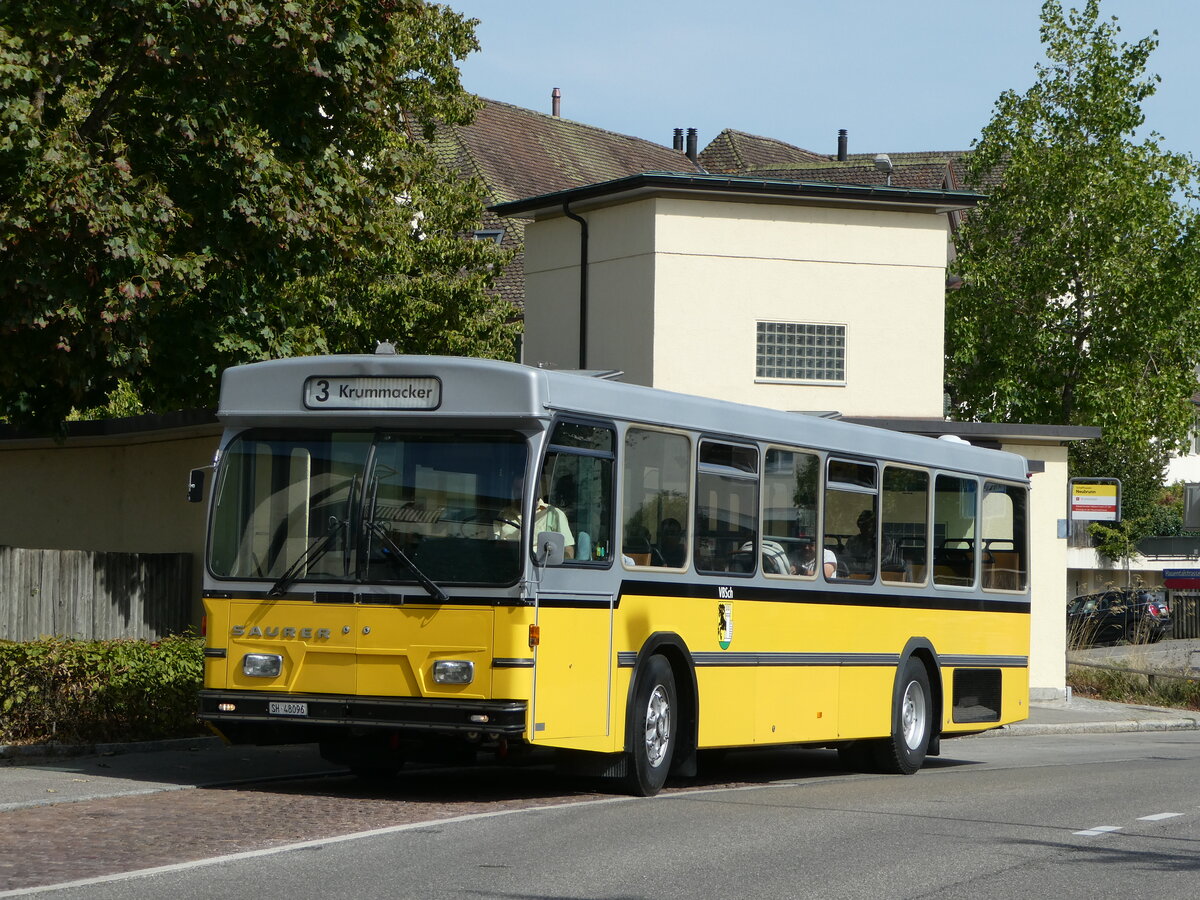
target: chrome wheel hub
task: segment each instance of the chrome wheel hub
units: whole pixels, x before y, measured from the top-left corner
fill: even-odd
[[[666,756],[670,741],[671,731],[671,712],[667,694],[662,685],[656,685],[649,698],[645,720],[645,748],[647,760],[652,768],[662,764]]]
[[[919,749],[926,733],[928,711],[925,694],[917,680],[907,684],[902,700],[901,719],[901,725],[904,742],[909,749],[914,751]]]

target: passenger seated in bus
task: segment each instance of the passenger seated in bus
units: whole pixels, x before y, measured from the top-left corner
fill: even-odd
[[[565,539],[564,556],[569,559],[573,559],[575,554],[575,540],[566,515],[561,509],[550,504],[543,494],[538,497],[535,514],[534,529],[534,536],[543,531],[557,532],[563,535]],[[512,502],[501,511],[494,523],[495,538],[505,540],[519,540],[522,521],[521,504],[523,481],[522,477],[515,477],[512,484]]]
[[[873,576],[876,568],[876,519],[873,509],[864,509],[859,515],[856,521],[859,533],[850,537],[847,541],[845,547],[847,562],[851,577],[862,574]],[[894,542],[884,536],[882,550],[884,563],[891,563],[895,558],[896,554]]]
[[[791,574],[812,575],[816,573],[816,546],[814,541],[808,540],[799,544],[798,548],[794,550],[790,556],[791,562]],[[823,552],[823,566],[825,577],[830,578],[835,576],[837,569],[837,557],[833,550],[824,547]]]
[[[658,535],[658,556],[653,560],[653,564],[674,568],[680,568],[686,564],[687,552],[681,523],[673,517],[667,517],[660,523]]]

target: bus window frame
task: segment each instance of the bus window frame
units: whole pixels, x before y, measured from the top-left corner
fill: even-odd
[[[880,509],[880,480],[881,468],[888,461],[883,457],[859,457],[852,454],[829,452],[825,459],[823,500],[827,500],[830,490],[873,496],[872,508],[876,523],[874,565],[872,578],[856,578],[852,572],[843,577],[836,570],[834,576],[825,576],[828,582],[840,584],[852,584],[857,586],[874,585],[880,583],[880,551],[881,545],[879,521]],[[869,467],[874,471],[873,486],[866,486],[852,482],[834,481],[829,478],[829,467],[836,462],[840,462]],[[838,568],[848,566],[843,545],[839,544]],[[822,517],[822,540],[828,536],[827,521]],[[827,502],[822,505],[827,510]]]
[[[824,570],[824,487],[826,479],[825,459],[829,455],[826,451],[772,443],[764,443],[761,448],[759,531],[759,542],[769,539],[765,534],[767,492],[765,485],[767,474],[767,458],[772,451],[813,456],[817,462],[816,504],[814,510],[814,527],[815,531],[813,535],[815,564],[811,575],[800,572],[783,574],[763,571],[764,578],[813,583],[820,577]]]
[[[702,432],[696,436],[692,478],[692,532],[689,539],[694,550],[699,530],[696,519],[696,511],[698,507],[700,477],[702,473],[753,484],[756,492],[753,505],[754,531],[752,557],[753,566],[749,571],[743,572],[700,568],[697,564],[698,553],[691,553],[691,559],[695,572],[700,576],[727,578],[751,578],[761,572],[761,477],[764,455],[759,443],[745,438],[731,438],[725,435]],[[723,446],[753,451],[755,458],[755,466],[753,471],[715,463],[702,462],[702,449],[706,444]]]
[[[642,421],[620,419],[618,423],[618,451],[617,470],[614,487],[616,503],[614,514],[614,524],[618,532],[615,536],[617,551],[624,571],[683,573],[693,569],[694,555],[691,551],[692,532],[690,528],[695,515],[696,463],[698,451],[698,436],[696,432],[685,429],[650,424]],[[626,512],[625,503],[627,438],[630,431],[635,431],[678,436],[684,438],[688,445],[687,482],[688,493],[687,500],[686,519],[681,523],[684,527],[686,556],[684,567],[657,566],[651,562],[644,565],[634,562],[626,552],[625,543]]]
[[[613,468],[610,477],[608,502],[609,506],[610,528],[614,533],[609,537],[610,551],[606,560],[581,560],[574,558],[566,558],[556,567],[598,571],[607,571],[612,568],[614,554],[610,549],[616,544],[618,481],[618,472],[621,462],[619,450],[622,439],[616,423],[602,418],[592,418],[581,415],[563,414],[554,417],[545,430],[545,443],[533,470],[536,474],[534,479],[526,479],[527,483],[532,480],[535,488],[539,485],[548,456],[552,453],[611,460]],[[605,429],[613,435],[613,451],[607,452],[567,446],[553,443],[553,437],[558,426],[563,423]],[[524,538],[531,563],[537,564],[537,556],[534,545],[538,536],[530,528]],[[528,484],[523,490],[522,502],[525,510],[533,509],[538,495],[531,493]],[[536,519],[531,516],[526,520],[532,524]]]
[[[974,534],[970,539],[972,548],[971,583],[966,585],[941,582],[937,581],[936,572],[937,547],[933,551],[932,562],[931,585],[936,590],[973,593],[981,589],[981,560],[982,556],[980,542],[982,485],[983,479],[976,473],[938,468],[932,471],[933,478],[931,496],[932,509],[930,518],[931,542],[936,538],[937,492],[937,480],[942,477],[975,483],[973,520],[974,524]],[[951,540],[969,540],[965,538],[943,538],[942,541]]]
[[[1031,556],[1032,549],[1031,544],[1030,485],[984,475],[981,480],[982,485],[979,501],[979,522],[981,551],[979,586],[981,591],[1012,596],[1025,594],[1030,591],[1032,575]],[[987,541],[991,539],[984,537],[984,515],[983,504],[988,492],[988,485],[995,485],[1005,489],[1017,489],[1023,492],[1024,498],[1024,548],[1018,557],[1023,563],[1024,584],[1016,588],[988,587],[982,571],[983,553],[990,552]]]
[[[928,589],[932,584],[932,576],[933,540],[932,536],[935,472],[927,467],[905,463],[896,462],[881,458],[878,463],[881,467],[879,481],[880,499],[878,517],[879,552],[882,550],[884,516],[883,507],[884,485],[887,469],[898,469],[922,473],[927,477],[926,495],[924,507],[925,547],[924,558],[925,578],[920,581],[891,580],[883,578],[882,559],[879,566],[880,574],[879,582],[886,584],[889,588],[894,586],[909,589]]]

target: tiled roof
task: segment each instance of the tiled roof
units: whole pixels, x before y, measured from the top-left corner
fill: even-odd
[[[470,125],[439,127],[433,145],[441,158],[461,171],[481,178],[494,203],[507,202],[649,171],[698,172],[699,168],[682,152],[645,140],[487,99]]]
[[[748,176],[828,183],[870,185],[883,185],[887,183],[887,174],[874,166],[874,157],[852,156],[846,162],[828,161],[775,168],[758,168],[740,173]],[[932,190],[959,190],[963,187],[952,171],[953,160],[946,157],[918,156],[914,154],[894,154],[889,156],[893,163],[892,186]]]
[[[738,174],[754,168],[785,167],[798,163],[828,161],[829,157],[775,139],[749,134],[731,129],[725,129],[699,153],[699,161],[706,171],[716,174]]]
[[[682,152],[645,140],[492,100],[482,99],[483,105],[470,125],[438,127],[432,145],[440,159],[467,177],[479,177],[486,189],[491,205],[607,181],[648,171],[695,172],[703,171]],[[496,280],[494,291],[520,309],[524,304],[523,253],[519,252]],[[514,218],[501,218],[488,211],[479,230],[503,230],[502,247],[522,248],[525,222]]]

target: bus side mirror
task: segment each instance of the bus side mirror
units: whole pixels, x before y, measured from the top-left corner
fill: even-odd
[[[543,567],[561,566],[565,558],[565,536],[558,532],[545,531],[538,534],[535,557],[536,565]]]
[[[204,480],[204,469],[194,469],[190,472],[187,496],[187,502],[194,503],[202,502],[203,498]]]

